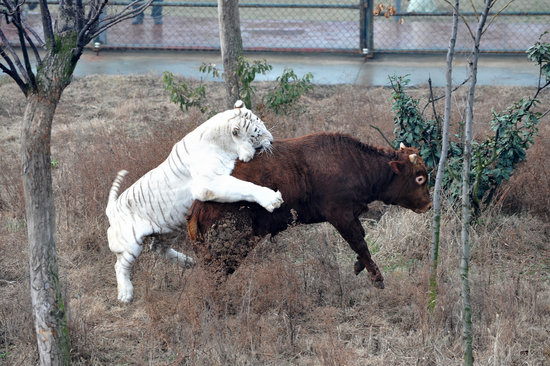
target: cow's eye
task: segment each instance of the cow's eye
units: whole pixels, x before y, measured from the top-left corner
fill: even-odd
[[[421,175],[422,176],[417,176],[416,179],[417,184],[421,185],[425,183],[425,177]]]

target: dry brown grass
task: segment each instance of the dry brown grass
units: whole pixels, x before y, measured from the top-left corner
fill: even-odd
[[[107,247],[104,211],[107,193],[118,169],[130,169],[127,185],[166,157],[172,145],[204,119],[196,112],[182,113],[168,100],[159,77],[145,76],[93,76],[75,80],[64,94],[54,122],[52,157],[59,163],[54,172],[58,227],[57,238],[60,273],[67,305],[74,363],[85,365],[411,365],[461,365],[461,323],[459,263],[460,221],[456,211],[444,209],[438,302],[434,313],[428,312],[426,303],[431,217],[377,204],[363,220],[369,245],[386,278],[384,291],[374,289],[366,275],[353,275],[354,253],[329,225],[312,225],[293,228],[261,243],[223,287],[216,288],[209,279],[208,269],[194,268],[186,271],[146,250],[134,267],[135,300],[127,306],[116,301],[115,258]],[[550,227],[549,218],[550,164],[544,153],[550,147],[548,117],[540,127],[541,134],[525,162],[502,191],[499,202],[472,227],[472,292],[475,358],[482,365],[541,365],[550,363]],[[37,358],[28,285],[28,263],[17,144],[19,127],[24,106],[22,97],[14,83],[0,83],[1,172],[0,186],[0,365],[35,365]],[[314,131],[345,131],[368,143],[385,144],[371,123],[389,135],[393,129],[388,89],[351,86],[318,87],[307,97],[310,113],[292,117],[265,116],[276,138],[300,135]],[[504,108],[516,98],[533,92],[525,88],[479,88],[477,92],[478,134],[483,134],[491,107]],[[464,106],[464,96],[456,95],[455,118]],[[179,249],[191,254],[191,247],[183,239]],[[550,107],[550,95],[544,94],[540,105]],[[418,98],[428,94],[425,88],[412,90]],[[221,104],[222,98],[216,95],[213,104]],[[210,90],[224,89],[215,83]],[[270,85],[261,84],[260,92]]]

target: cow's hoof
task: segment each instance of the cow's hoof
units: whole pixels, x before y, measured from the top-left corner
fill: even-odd
[[[374,281],[373,283],[376,288],[380,289],[384,289],[385,287],[383,281]]]
[[[362,262],[358,261],[356,261],[354,265],[354,271],[356,275],[357,275],[365,269],[365,267]]]

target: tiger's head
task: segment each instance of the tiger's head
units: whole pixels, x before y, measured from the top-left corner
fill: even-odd
[[[240,99],[235,104],[235,116],[230,120],[232,121],[231,132],[233,140],[238,146],[238,159],[246,162],[252,159],[256,151],[270,151],[273,138],[271,134],[264,125],[263,121],[248,109]]]

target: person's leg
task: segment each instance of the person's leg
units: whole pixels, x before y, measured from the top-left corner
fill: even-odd
[[[94,42],[98,42],[104,45],[107,43],[107,35],[106,31],[104,31],[94,38]],[[101,25],[105,17],[105,8],[104,11],[100,13],[99,19]]]
[[[134,17],[132,24],[142,24],[143,22],[144,15],[143,12]],[[139,6],[135,5],[134,4],[134,8],[136,8]]]
[[[152,10],[152,14],[151,14],[154,20],[154,24],[158,25],[162,24],[162,6],[154,5],[153,4]],[[153,3],[159,3],[163,1],[164,0],[154,0]]]

